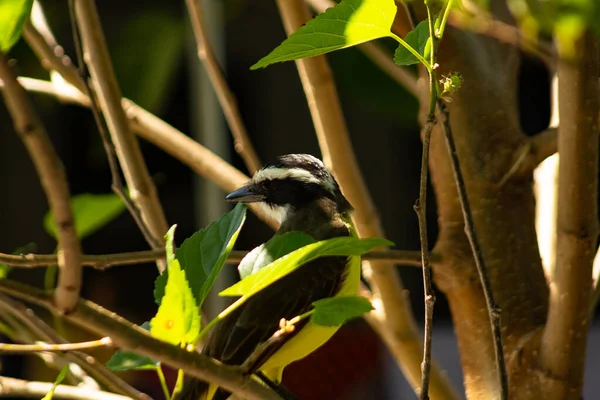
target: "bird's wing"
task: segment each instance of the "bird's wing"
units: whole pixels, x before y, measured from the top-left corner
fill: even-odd
[[[333,296],[339,291],[346,273],[347,257],[323,257],[306,264],[259,292],[244,303],[240,308],[229,315],[216,326],[211,333],[204,351],[208,356],[218,359],[227,364],[234,365],[240,365],[250,356],[258,345],[266,340],[279,329],[279,323],[282,318],[289,320],[310,310],[314,301]],[[288,335],[269,350],[256,366],[258,368],[287,341],[300,331],[307,321],[305,320],[297,324],[293,333]]]

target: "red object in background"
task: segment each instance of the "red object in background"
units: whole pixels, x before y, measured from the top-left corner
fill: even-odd
[[[288,366],[284,371],[283,383],[286,388],[300,399],[305,400],[341,400],[351,398],[374,399],[370,395],[360,396],[360,388],[368,394],[371,378],[379,372],[375,369],[381,364],[382,353],[380,343],[376,335],[362,319],[344,326],[324,345],[312,354],[303,359]]]

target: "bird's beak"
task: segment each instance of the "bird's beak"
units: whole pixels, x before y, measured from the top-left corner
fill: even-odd
[[[246,185],[232,192],[225,197],[226,201],[231,202],[235,202],[250,203],[264,201],[265,197],[261,194],[255,193],[250,185]]]

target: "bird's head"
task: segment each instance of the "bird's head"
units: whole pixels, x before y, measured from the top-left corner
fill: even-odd
[[[351,211],[352,207],[341,192],[338,184],[335,179],[320,160],[311,155],[305,154],[289,154],[280,156],[257,171],[249,183],[229,194],[225,199],[231,202],[258,203],[265,212],[281,223],[292,213],[303,208],[313,205],[320,200],[329,200],[337,207],[337,212],[343,214]]]

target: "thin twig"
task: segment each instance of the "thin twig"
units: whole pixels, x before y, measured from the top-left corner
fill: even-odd
[[[91,82],[91,77],[84,61],[82,47],[78,28],[76,22],[74,3],[75,0],[68,0],[69,7],[71,26],[78,63],[78,70],[80,78],[84,83],[85,91],[87,97],[90,101],[90,107],[102,141],[107,157],[112,181],[111,188],[122,200],[146,241],[151,247],[156,248],[163,247],[154,238],[150,229],[143,219],[140,211],[126,193],[118,163],[116,151],[115,147],[106,128],[105,122],[102,117],[102,113],[95,90]]]
[[[434,17],[431,12],[429,2],[425,1],[429,31],[431,42],[429,58],[429,63],[434,67],[428,72],[429,80],[429,108],[423,131],[422,155],[420,176],[419,197],[414,207],[418,217],[421,250],[425,313],[424,320],[424,339],[423,360],[421,364],[421,386],[419,396],[421,400],[429,400],[429,388],[431,368],[433,316],[435,301],[435,294],[433,288],[431,266],[429,259],[429,248],[426,213],[426,200],[428,176],[430,143],[433,129],[437,123],[435,115],[436,103],[438,97],[437,76],[436,66],[437,62],[437,52],[439,40],[434,27]]]
[[[464,219],[465,227],[465,232],[470,244],[481,283],[488,310],[492,333],[498,378],[501,391],[500,395],[502,400],[508,400],[508,380],[502,343],[500,316],[501,310],[495,302],[485,261],[474,224],[473,218],[467,196],[465,183],[460,166],[460,164],[450,125],[448,112],[444,103],[441,99],[437,101],[437,109],[442,126],[456,183],[459,199]]]
[[[393,56],[381,46],[374,42],[367,42],[356,46],[362,52],[377,66],[390,77],[403,87],[417,99],[419,95],[419,91],[417,83],[417,77],[405,67],[400,67],[393,62]],[[338,4],[331,0],[304,0],[310,5],[312,9],[319,13],[323,13],[327,9]]]
[[[112,346],[112,341],[109,337],[105,337],[98,340],[74,343],[54,344],[43,343],[31,344],[12,344],[0,343],[0,353],[9,354],[19,354],[35,352],[60,352],[82,350],[100,347],[108,347]]]
[[[600,120],[598,111],[600,107],[600,86],[598,80],[600,73],[600,43],[591,32],[585,32],[574,44],[578,59],[571,62],[561,61],[558,65],[558,81],[560,128],[558,143],[559,150],[556,261],[554,275],[549,283],[551,287],[547,322],[543,332],[540,358],[542,367],[552,377],[553,385],[548,399],[558,399],[570,397],[580,397],[582,389],[588,327],[594,253],[596,249],[598,234],[598,139],[600,131]]]
[[[50,141],[24,89],[20,85],[1,52],[0,55],[0,78],[4,83],[4,89],[2,93],[7,107],[13,119],[16,131],[24,143],[34,164],[54,216],[55,223],[58,231],[60,252],[61,256],[58,261],[60,272],[55,293],[56,306],[63,313],[67,313],[74,307],[78,300],[81,287],[82,269],[80,264],[81,250],[79,239],[76,234],[70,202],[70,195],[65,172],[63,166]]]
[[[193,30],[197,45],[197,53],[200,60],[203,64],[229,125],[232,134],[234,138],[234,147],[236,151],[243,159],[251,175],[254,174],[262,165],[250,140],[237,105],[237,100],[229,88],[205,29],[202,9],[201,0],[186,0],[187,7],[190,17]]]
[[[45,396],[53,387],[53,383],[43,382],[29,381],[0,376],[0,397],[41,398]],[[130,397],[120,395],[112,393],[94,390],[89,388],[63,385],[58,385],[54,392],[53,399],[86,400],[128,400]]]
[[[87,266],[101,270],[116,266],[123,265],[139,264],[148,262],[152,262],[165,257],[165,253],[164,249],[133,252],[97,255],[82,255],[81,261],[83,266]],[[26,268],[39,267],[56,264],[58,259],[57,254],[26,254],[16,255],[0,253],[0,263],[15,267]],[[364,254],[361,258],[364,260],[377,260],[388,261],[398,264],[417,267],[421,267],[421,254],[417,251],[395,250],[385,250],[383,251],[375,251]],[[239,263],[248,253],[247,251],[235,250],[230,253],[227,259],[227,263]],[[430,255],[430,262],[435,263],[441,262],[440,257],[434,253]]]
[[[115,346],[156,360],[176,369],[182,369],[189,375],[207,382],[211,382],[229,391],[251,400],[280,400],[279,396],[253,379],[245,376],[238,367],[225,365],[197,352],[191,352],[153,337],[148,332],[114,313],[86,300],[80,300],[73,312],[62,317],[84,329],[98,335],[111,337]],[[0,285],[0,291],[18,299],[43,307],[54,313],[58,311],[48,296],[42,291],[8,280],[1,280]]]
[[[90,355],[77,352],[68,352],[63,356],[69,361],[79,366],[89,375],[113,392],[120,393],[134,399],[141,400],[151,400],[149,396],[135,389],[112,372]],[[6,306],[3,315],[4,316],[11,314],[36,337],[46,342],[64,344],[69,342],[65,340],[31,310],[19,302],[1,294],[0,297],[0,303]],[[83,380],[88,380],[84,376]]]
[[[145,163],[137,140],[130,130],[128,121],[121,103],[122,96],[112,66],[110,57],[100,23],[95,4],[93,0],[75,0],[75,13],[85,57],[91,74],[93,85],[96,89],[103,112],[130,192],[130,197],[137,206],[144,221],[152,233],[153,240],[152,247],[156,249],[164,246],[164,235],[168,228],[165,216],[157,196],[156,189],[151,179]]]

